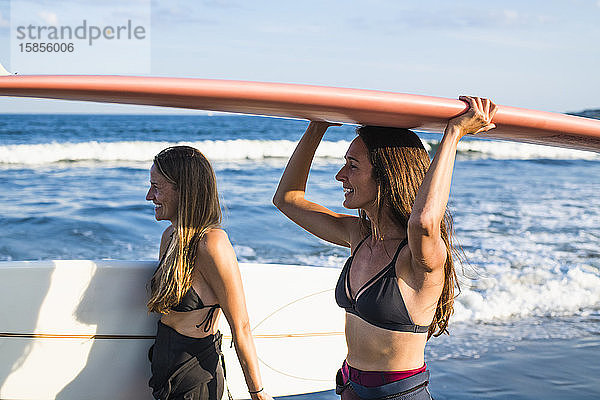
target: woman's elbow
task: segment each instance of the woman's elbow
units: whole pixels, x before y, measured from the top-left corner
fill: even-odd
[[[272,199],[272,203],[279,209],[281,209],[281,207],[283,204],[284,199],[282,195],[278,192],[276,192],[273,197]]]
[[[298,198],[298,192],[283,192],[285,193],[276,192],[272,200],[274,205],[281,211],[284,212],[290,206],[295,204]]]
[[[422,236],[430,236],[439,235],[441,222],[438,218],[425,214],[421,214],[416,216],[411,215],[408,222],[408,229],[410,233]]]
[[[245,320],[238,321],[230,326],[232,326],[231,332],[232,330],[232,336],[237,339],[243,340],[248,337],[251,337],[251,327],[250,323],[248,319],[243,319]]]

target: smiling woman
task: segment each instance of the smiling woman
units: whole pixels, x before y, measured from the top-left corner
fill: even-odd
[[[155,217],[157,221],[168,220],[175,226],[176,226],[178,206],[178,194],[173,183],[168,180],[165,175],[157,170],[157,165],[156,163],[151,167],[150,174],[150,182],[151,186],[146,196],[146,200],[151,201],[155,204]]]
[[[347,162],[337,174],[335,178],[343,184],[343,187],[345,199],[343,203],[343,207],[358,209],[362,208],[377,195],[377,187],[372,178],[372,167],[369,161],[366,147],[363,141],[355,139],[351,144],[345,156]]]
[[[160,248],[160,261],[150,283],[151,295],[147,305],[149,311],[162,314],[155,342],[149,353],[153,375],[150,381],[154,397],[161,400],[172,399],[195,398],[209,400],[221,399],[224,391],[224,369],[221,348],[222,335],[216,327],[221,309],[224,313],[231,329],[236,349],[252,399],[270,399],[262,385],[243,292],[240,272],[233,249],[225,232],[220,229],[221,215],[215,175],[209,162],[197,149],[186,146],[174,146],[161,151],[154,159],[150,172],[150,188],[145,198],[155,203],[155,220],[167,220],[172,223],[163,233]]]
[[[358,210],[358,217],[336,212],[306,199],[305,192],[309,171],[317,146],[331,123],[312,121],[288,163],[273,199],[274,204],[293,221],[315,235],[329,242],[350,248],[351,254],[344,266],[335,289],[335,301],[346,313],[345,331],[348,353],[336,378],[336,392],[345,400],[384,398],[401,400],[432,399],[428,389],[429,375],[424,359],[425,345],[430,337],[447,333],[449,319],[453,312],[454,294],[457,279],[452,258],[451,221],[446,208],[458,142],[463,136],[488,131],[496,126],[491,122],[496,112],[496,105],[487,99],[461,97],[470,107],[465,113],[449,120],[444,135],[433,160],[430,165],[428,154],[418,136],[409,130],[374,126],[363,126],[357,129],[358,137],[353,140],[345,156],[345,164],[335,177],[343,183],[345,208]]]

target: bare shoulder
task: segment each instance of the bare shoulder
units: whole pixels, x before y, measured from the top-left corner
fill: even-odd
[[[168,245],[175,230],[172,224],[163,231],[163,233],[161,237],[159,253],[159,258],[163,258],[162,257],[167,250]]]
[[[198,254],[196,266],[201,268],[194,268],[204,276],[208,282],[220,282],[239,275],[239,269],[236,256],[227,234],[223,229],[210,229],[202,238],[198,244]]]
[[[215,257],[217,255],[223,255],[223,252],[229,253],[230,251],[233,255],[233,248],[226,232],[222,229],[214,228],[206,232],[203,237],[198,244],[198,249],[200,254],[207,256]]]
[[[163,231],[162,235],[161,240],[164,241],[169,239],[173,234],[175,230],[173,226],[174,225],[170,225]]]

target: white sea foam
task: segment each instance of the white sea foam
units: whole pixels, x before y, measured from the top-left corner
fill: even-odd
[[[296,141],[282,140],[254,140],[238,139],[236,140],[209,140],[193,142],[130,141],[114,142],[104,142],[60,143],[5,145],[0,146],[0,164],[13,164],[36,165],[68,161],[97,161],[101,162],[130,161],[151,161],[156,153],[168,146],[185,144],[199,148],[209,159],[217,161],[260,160],[271,158],[288,158],[292,153],[296,145]],[[474,158],[513,159],[581,159],[600,160],[600,155],[595,153],[527,144],[492,141],[461,141],[458,152]],[[349,145],[350,141],[322,141],[315,156],[340,161]],[[424,144],[429,151],[438,144],[436,140],[425,140]]]
[[[223,141],[211,140],[193,142],[156,142],[140,141],[118,142],[103,142],[63,143],[8,145],[0,146],[0,164],[44,164],[65,161],[151,161],[157,153],[168,146],[179,145],[188,145],[200,149],[209,159],[217,161],[224,160],[259,160],[267,158],[286,158],[290,156],[295,148],[296,142],[285,140],[251,140],[240,139]],[[342,158],[349,144],[348,140],[335,142],[325,141],[319,147],[316,157],[335,158]]]
[[[555,269],[546,269],[531,267],[520,270],[508,269],[484,276],[479,277],[468,285],[463,285],[462,293],[455,300],[455,313],[453,317],[453,322],[472,321],[504,321],[516,318],[522,318],[534,316],[549,316],[576,315],[600,307],[600,274],[597,269],[587,266],[577,266],[565,272]]]
[[[256,256],[256,253],[254,249],[248,246],[238,245],[233,245],[237,257],[243,260],[246,260],[247,258],[251,258]]]
[[[472,156],[473,158],[496,159],[577,159],[600,160],[600,156],[598,153],[547,146],[524,143],[502,141],[480,140],[465,141],[459,142],[458,152]]]

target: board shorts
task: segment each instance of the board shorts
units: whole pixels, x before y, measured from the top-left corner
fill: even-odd
[[[200,339],[186,336],[159,321],[155,342],[149,351],[152,375],[148,385],[153,389],[153,398],[161,400],[221,400],[224,390],[224,378],[225,374],[223,358],[221,350],[222,336],[220,332]]]
[[[426,370],[406,378],[378,386],[368,387],[352,381],[340,369],[337,373],[336,380],[336,393],[341,396],[341,400],[375,400],[379,399],[392,400],[433,400],[427,386],[429,382],[429,371]]]

